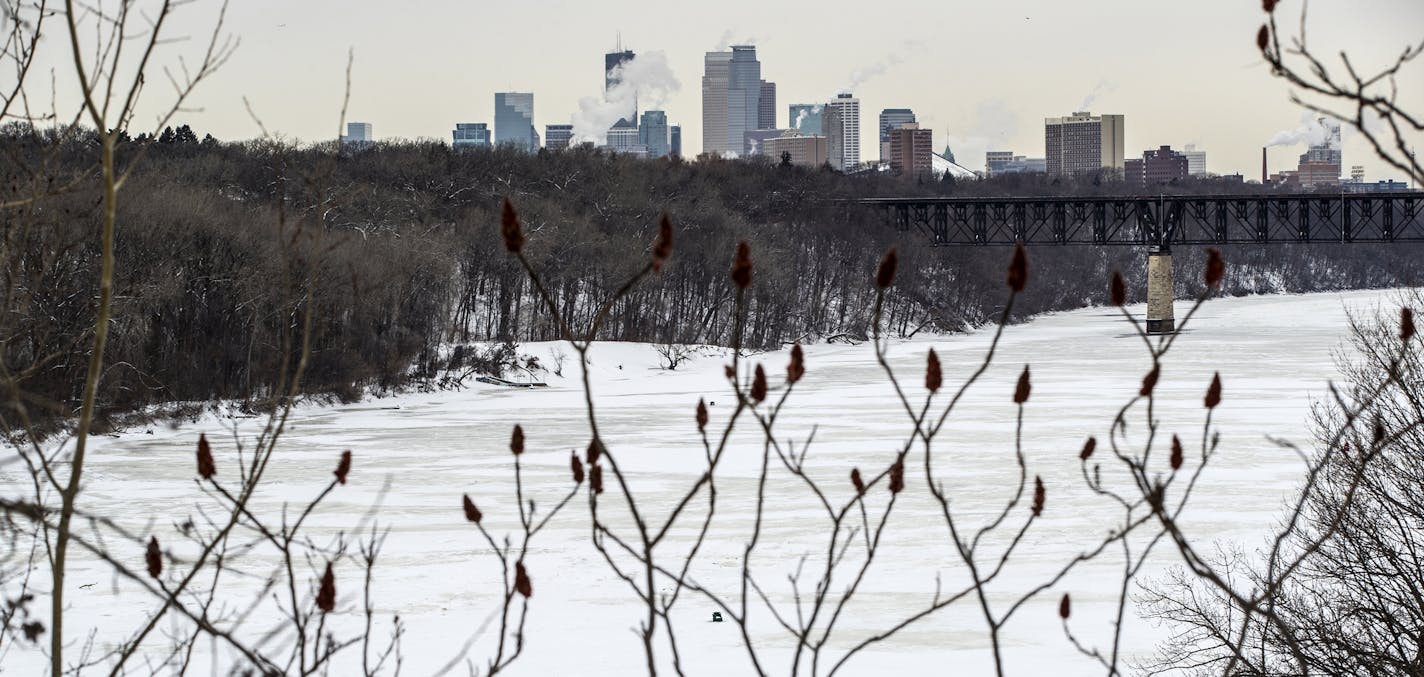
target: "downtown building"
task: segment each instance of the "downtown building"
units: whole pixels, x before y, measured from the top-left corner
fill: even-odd
[[[546,124],[545,128],[544,141],[545,148],[552,151],[565,150],[569,148],[572,142],[573,134],[573,125],[569,124]]]
[[[780,130],[782,134],[764,140],[761,145],[760,154],[768,156],[775,164],[787,160],[794,165],[806,167],[819,167],[827,163],[827,138],[821,135],[803,135],[794,130]]]
[[[925,178],[933,175],[933,134],[931,129],[922,129],[916,122],[904,122],[894,129],[888,130],[889,142],[889,154],[888,159],[892,173],[897,176],[909,178]]]
[[[760,92],[758,108],[758,117],[757,130],[776,129],[776,83],[763,80],[760,83]]]
[[[452,133],[452,148],[459,149],[492,145],[491,133],[486,123],[457,123]]]
[[[346,126],[346,133],[339,138],[343,145],[350,145],[359,147],[369,145],[374,143],[371,123],[359,122],[348,122]]]
[[[1314,189],[1340,186],[1343,158],[1341,147],[1341,128],[1338,122],[1321,117],[1317,122],[1324,131],[1323,139],[1309,146],[1307,152],[1299,156],[1296,178],[1301,189]]]
[[[1051,175],[1074,174],[1080,172],[1096,172],[1106,169],[1121,172],[1124,168],[1124,115],[1107,115],[1095,116],[1088,112],[1075,112],[1071,116],[1045,118],[1045,144],[1046,172]]]
[[[659,110],[649,110],[642,114],[638,127],[638,142],[645,150],[646,155],[651,158],[657,158],[669,155],[671,151],[669,127],[665,111]]]
[[[788,126],[804,135],[823,135],[822,112],[825,104],[816,104],[804,103],[802,104],[790,104],[789,109]]]
[[[827,140],[827,160],[832,167],[843,172],[855,171],[860,166],[860,102],[850,92],[837,94],[837,98],[825,104],[822,110],[822,131]]]
[[[755,46],[732,46],[730,51],[706,52],[704,62],[704,75],[702,80],[703,128],[703,153],[723,155],[746,155],[745,134],[757,130],[760,122],[762,81],[760,75],[760,63],[756,57]]]
[[[532,152],[539,147],[538,135],[533,123],[534,93],[501,92],[495,94],[495,124],[494,143],[498,146],[509,146]]]
[[[1125,159],[1124,168],[1124,179],[1127,183],[1139,186],[1166,184],[1187,179],[1190,175],[1190,160],[1185,154],[1172,150],[1170,146],[1161,146],[1156,150],[1144,151],[1142,158]]]
[[[888,162],[891,158],[891,132],[901,128],[905,123],[917,123],[915,115],[911,109],[905,108],[888,108],[882,110],[879,116],[879,158],[881,162]]]

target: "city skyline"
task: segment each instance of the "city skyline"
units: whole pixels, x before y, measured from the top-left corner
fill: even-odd
[[[494,122],[494,92],[533,92],[538,102],[533,127],[568,123],[581,97],[598,96],[605,85],[598,65],[617,44],[640,55],[661,52],[682,86],[662,101],[638,106],[666,111],[669,121],[680,121],[686,155],[702,148],[700,80],[705,52],[747,42],[756,46],[764,80],[777,83],[777,102],[823,102],[850,88],[866,111],[911,107],[923,125],[949,144],[963,163],[980,170],[985,150],[1009,150],[1031,157],[1043,156],[1042,119],[1084,110],[1128,116],[1125,155],[1135,156],[1164,144],[1178,149],[1192,143],[1209,153],[1211,172],[1259,175],[1260,148],[1273,137],[1303,125],[1310,117],[1289,99],[1287,86],[1270,76],[1251,40],[1260,21],[1259,3],[1226,0],[1148,7],[1126,0],[1103,0],[1089,13],[1048,0],[1028,0],[1010,7],[961,2],[919,10],[909,31],[890,14],[862,12],[852,26],[807,32],[796,8],[727,0],[714,21],[686,22],[674,8],[648,8],[619,0],[589,11],[550,12],[547,2],[500,8],[474,27],[444,20],[457,3],[434,0],[392,15],[341,9],[332,3],[283,4],[254,0],[231,8],[225,25],[244,44],[175,121],[227,141],[259,137],[263,133],[246,109],[247,103],[268,131],[283,138],[312,141],[337,137],[348,48],[354,53],[347,120],[373,123],[377,139],[428,138],[447,140],[456,122]],[[1367,12],[1339,5],[1312,5],[1311,40],[1321,54],[1347,46],[1353,59],[1367,69],[1383,62],[1413,39],[1412,28],[1424,23],[1424,2],[1383,0]],[[1348,129],[1342,146],[1349,165],[1362,164],[1371,178],[1397,177]],[[200,3],[184,7],[175,20],[179,33],[199,37],[210,29],[211,13]],[[1305,143],[1271,150],[1271,171],[1292,167]],[[46,71],[68,55],[53,41],[44,47],[36,66]],[[170,63],[197,39],[165,46],[156,58]],[[878,128],[861,122],[861,147],[878,147]],[[1405,108],[1424,109],[1424,92],[1404,87]],[[164,97],[153,96],[137,122],[153,121]],[[63,107],[74,84],[60,81],[57,99]],[[471,58],[497,61],[499,68],[468,68]],[[538,27],[525,36],[499,27],[514,24]],[[48,81],[31,91],[36,100],[49,100]],[[1153,35],[1149,49],[1137,48],[1135,35]]]

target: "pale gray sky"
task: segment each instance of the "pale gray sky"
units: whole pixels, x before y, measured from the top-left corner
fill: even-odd
[[[1301,110],[1290,102],[1286,85],[1268,74],[1253,41],[1263,17],[1258,0],[1057,0],[900,2],[737,0],[689,2],[530,0],[491,3],[466,0],[408,0],[393,3],[352,0],[234,0],[227,23],[242,45],[222,71],[204,85],[181,120],[227,141],[260,134],[241,103],[245,95],[269,129],[291,139],[314,140],[336,135],[348,47],[355,52],[349,119],[373,123],[375,136],[448,139],[454,122],[493,122],[494,91],[534,91],[536,125],[569,122],[581,98],[602,92],[602,60],[620,32],[625,46],[639,52],[662,51],[681,86],[665,104],[671,122],[683,124],[685,152],[691,157],[701,148],[700,83],[703,53],[727,42],[757,44],[764,78],[778,83],[778,124],[785,127],[788,103],[822,101],[863,75],[854,92],[862,101],[862,158],[876,157],[876,116],[883,107],[911,107],[934,132],[938,148],[952,134],[961,163],[980,170],[985,147],[1043,155],[1043,117],[1069,114],[1094,92],[1093,112],[1125,114],[1128,157],[1159,145],[1195,143],[1208,152],[1209,170],[1259,176],[1260,147],[1278,131],[1301,125]],[[1424,35],[1424,0],[1319,0],[1311,4],[1311,39],[1325,54],[1347,47],[1357,64],[1375,67]],[[183,8],[174,29],[191,40],[166,46],[160,58],[193,53],[217,6],[201,0]],[[1398,177],[1347,135],[1344,165],[1365,164],[1371,179]],[[1409,108],[1424,114],[1424,61],[1400,79]],[[1273,149],[1272,170],[1290,167],[1303,148]],[[156,104],[168,92],[156,78],[146,94]],[[1278,12],[1298,12],[1299,0],[1285,0]],[[62,36],[56,24],[48,36],[51,49]]]

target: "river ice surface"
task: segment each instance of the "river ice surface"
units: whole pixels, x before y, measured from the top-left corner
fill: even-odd
[[[350,478],[312,518],[309,535],[322,544],[371,522],[390,532],[372,584],[378,641],[397,613],[406,630],[401,648],[404,674],[467,673],[466,658],[481,669],[492,649],[494,630],[479,632],[497,606],[499,568],[460,509],[460,494],[469,493],[495,533],[513,533],[511,425],[521,423],[527,435],[524,490],[543,512],[570,490],[569,453],[586,447],[589,431],[572,350],[567,365],[545,390],[483,386],[297,410],[252,508],[271,517],[311,496],[328,481],[341,449],[354,452]],[[936,471],[963,523],[972,528],[991,518],[1015,487],[1013,385],[1025,363],[1031,365],[1033,391],[1022,418],[1029,477],[1042,476],[1047,506],[989,593],[997,614],[1114,526],[1120,514],[1084,488],[1077,455],[1087,435],[1097,435],[1104,476],[1114,476],[1105,442],[1113,415],[1137,390],[1150,362],[1141,342],[1114,309],[1093,308],[1044,316],[1007,329],[993,364],[955,412],[935,445]],[[1181,434],[1191,470],[1201,442],[1204,392],[1214,372],[1221,372],[1225,395],[1214,421],[1222,442],[1188,511],[1187,530],[1203,544],[1221,540],[1258,548],[1301,477],[1301,461],[1274,437],[1309,446],[1308,410],[1335,375],[1331,352],[1346,338],[1346,309],[1365,310],[1396,301],[1396,292],[1363,292],[1210,300],[1178,339],[1163,368],[1156,412],[1164,435]],[[712,401],[710,430],[724,424],[733,403],[723,373],[727,355],[710,350],[673,371],[661,370],[652,345],[597,344],[590,367],[601,429],[650,520],[659,521],[705,467],[692,416],[699,397]],[[509,672],[516,675],[626,675],[646,671],[638,627],[644,611],[591,545],[587,502],[582,493],[536,539],[526,560],[533,584],[525,651]],[[911,426],[867,345],[808,345],[805,374],[776,425],[778,439],[799,445],[815,430],[806,465],[837,503],[851,497],[848,471],[856,466],[869,476],[887,467]],[[200,431],[213,441],[220,478],[234,481],[234,436],[249,438],[259,421],[211,417],[99,439],[90,457],[81,506],[169,544],[182,543],[176,526],[213,505],[194,483],[193,447]],[[966,580],[936,505],[929,500],[918,450],[869,575],[841,618],[816,674],[826,674],[845,648],[925,607],[939,585],[949,593]],[[1112,550],[1099,561],[1081,566],[1020,608],[1001,631],[1010,674],[1101,674],[1103,670],[1069,646],[1056,613],[1063,591],[1074,596],[1073,633],[1083,642],[1107,651],[1122,559]],[[790,577],[805,557],[799,598],[805,603],[824,556],[827,519],[804,485],[773,464],[762,540],[752,568],[771,603],[794,620],[796,599]],[[987,630],[973,598],[948,607],[846,662],[839,674],[984,674],[993,671]],[[719,469],[717,516],[691,570],[694,579],[735,599],[763,448],[744,421]],[[77,555],[66,592],[75,609],[65,634],[75,656],[91,633],[98,649],[120,639],[154,604],[91,559]],[[686,591],[673,612],[682,668],[690,675],[751,674],[736,624],[707,622],[716,606]],[[946,391],[951,391],[979,364],[991,332],[893,341],[889,358],[914,402],[922,402],[924,353],[933,346],[944,364]],[[791,674],[789,637],[764,610],[754,612],[750,633],[770,674]],[[235,612],[275,563],[265,555],[251,555],[222,584],[223,612]],[[340,633],[359,623],[359,566],[350,559],[336,565]],[[1123,652],[1130,660],[1149,656],[1163,631],[1129,613]],[[11,645],[0,672],[31,675],[42,658],[38,651]],[[698,521],[684,517],[660,549],[671,562],[692,542]],[[200,643],[194,673],[207,674],[232,656]],[[774,387],[783,381],[787,351],[751,355],[766,366]],[[616,490],[609,489],[600,508],[631,538]],[[142,548],[111,539],[117,556],[141,571]],[[1144,572],[1156,576],[1179,558],[1160,546]],[[11,466],[0,475],[6,494],[24,492],[27,480]],[[265,610],[245,623],[249,637],[279,621]],[[319,573],[320,564],[298,563],[299,584],[308,587]],[[554,344],[520,346],[551,366]],[[357,674],[353,649],[330,674]],[[145,655],[158,662],[167,636],[160,631]],[[872,516],[884,508],[884,483],[870,493]],[[659,662],[669,667],[665,628],[658,627]],[[991,538],[980,559],[990,561],[1003,541]],[[1027,515],[1025,501],[1008,522],[1015,529]],[[1142,433],[1140,409],[1131,417],[1134,440]],[[134,672],[173,672],[150,661]],[[1160,439],[1155,461],[1166,469],[1165,443]],[[706,502],[699,496],[689,517],[701,516]]]

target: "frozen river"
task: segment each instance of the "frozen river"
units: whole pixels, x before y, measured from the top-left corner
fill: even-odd
[[[424,676],[454,660],[454,674],[466,674],[462,654],[483,667],[494,631],[476,636],[496,606],[498,566],[459,508],[462,492],[476,500],[490,529],[503,534],[514,522],[509,434],[517,421],[527,433],[526,492],[544,510],[569,490],[569,453],[589,442],[577,372],[571,357],[562,377],[547,375],[549,389],[522,390],[485,386],[298,411],[254,504],[270,516],[323,486],[343,449],[353,451],[351,478],[314,517],[312,537],[323,544],[372,513],[389,535],[373,586],[379,634],[398,613],[405,628],[403,673]],[[977,525],[1010,495],[1017,472],[1013,462],[1013,385],[1024,364],[1032,365],[1033,393],[1024,413],[1024,445],[1030,476],[1041,475],[1047,488],[1046,510],[990,592],[1000,605],[1040,582],[1114,524],[1117,514],[1082,486],[1077,455],[1088,434],[1105,441],[1115,410],[1135,393],[1150,362],[1140,342],[1115,310],[1098,308],[1045,316],[1007,329],[995,363],[963,403],[936,444],[937,472],[965,521]],[[1309,445],[1308,408],[1335,375],[1331,355],[1346,336],[1346,308],[1366,309],[1395,300],[1393,291],[1213,300],[1203,308],[1167,359],[1158,392],[1162,430],[1182,434],[1191,464],[1201,435],[1203,394],[1215,371],[1221,372],[1226,397],[1215,418],[1222,449],[1204,475],[1186,524],[1202,543],[1221,538],[1256,548],[1300,478],[1301,461],[1269,437]],[[705,354],[671,372],[660,370],[651,345],[596,345],[591,369],[603,434],[651,515],[660,517],[706,466],[692,417],[699,397],[713,401],[712,429],[731,411],[721,355]],[[510,672],[519,675],[623,675],[643,672],[639,605],[591,546],[587,504],[581,495],[537,539],[527,561],[534,587],[525,652]],[[849,468],[872,474],[888,465],[910,426],[868,346],[818,345],[806,348],[806,374],[777,425],[779,440],[803,440],[816,427],[807,466],[841,501],[850,497]],[[176,526],[211,504],[194,483],[193,447],[200,431],[212,439],[220,477],[234,477],[232,419],[209,418],[172,428],[156,427],[100,440],[91,457],[81,505],[173,544],[181,541]],[[914,454],[903,494],[886,528],[885,544],[859,595],[844,613],[827,657],[927,605],[939,578],[947,592],[964,580]],[[1107,650],[1120,558],[1082,566],[1019,611],[1002,631],[1010,674],[1102,674],[1067,643],[1055,612],[1062,592],[1074,595],[1073,631],[1081,641]],[[983,674],[992,670],[984,621],[972,599],[947,608],[850,661],[839,674]],[[798,480],[775,470],[768,483],[768,513],[755,570],[773,604],[795,616],[790,575],[804,554],[810,570],[822,553],[827,520]],[[744,425],[720,469],[718,513],[692,576],[731,595],[738,578],[761,456],[760,438]],[[138,621],[150,604],[81,556],[67,593],[78,614],[65,633],[76,650],[92,628],[99,647]],[[686,592],[673,613],[684,671],[701,676],[751,673],[736,624],[707,622],[715,606]],[[983,356],[989,333],[894,342],[891,359],[915,400],[922,398],[924,353],[933,346],[944,364],[946,389],[954,389]],[[790,637],[762,612],[751,628],[771,674],[789,674]],[[338,604],[349,623],[359,610],[357,564],[338,563]],[[1129,657],[1148,656],[1162,631],[1130,616],[1125,643]],[[4,674],[30,674],[40,656],[15,645],[4,658]],[[684,520],[664,548],[675,554],[695,535],[694,522]],[[788,356],[782,352],[756,355],[779,385]],[[257,582],[236,577],[225,589],[235,605]],[[13,466],[0,475],[7,495],[25,490]],[[1158,573],[1176,559],[1162,547],[1147,570]],[[256,557],[240,565],[247,572],[267,572],[271,563]],[[550,365],[551,345],[520,346]],[[253,633],[277,620],[258,616],[247,623]],[[254,433],[257,421],[241,420],[238,435]],[[140,569],[143,553],[135,548],[126,559]],[[873,493],[871,506],[883,506],[883,486]],[[356,674],[346,661],[331,674]],[[299,572],[304,585],[320,571]]]

